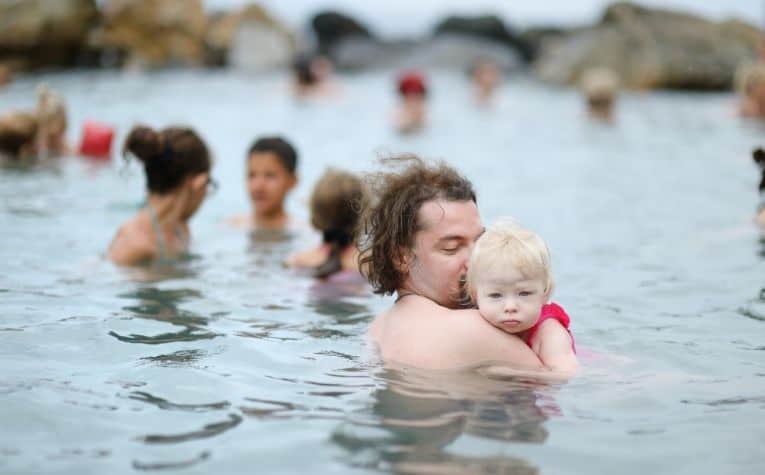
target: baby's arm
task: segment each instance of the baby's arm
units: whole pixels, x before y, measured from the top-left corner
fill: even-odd
[[[543,322],[533,337],[531,348],[538,356],[544,365],[554,371],[571,377],[577,371],[579,364],[573,349],[571,335],[557,319],[549,318]]]

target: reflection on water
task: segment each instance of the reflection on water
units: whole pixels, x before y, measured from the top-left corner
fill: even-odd
[[[554,406],[554,402],[547,401],[541,406],[533,386],[526,382],[492,381],[475,371],[448,373],[425,372],[417,370],[388,368],[377,376],[384,385],[373,392],[371,409],[358,414],[358,422],[345,424],[333,433],[332,441],[351,453],[350,464],[357,467],[373,468],[400,473],[537,473],[537,469],[521,459],[509,456],[477,457],[459,455],[446,451],[447,447],[465,434],[504,442],[543,444],[549,435],[543,424],[548,418],[546,407]]]
[[[177,289],[165,290],[153,287],[144,287],[132,292],[119,295],[120,298],[135,299],[139,301],[138,305],[126,306],[122,309],[129,312],[132,317],[169,323],[175,326],[180,326],[185,329],[175,332],[167,332],[150,336],[138,334],[122,335],[113,331],[108,334],[121,341],[129,343],[156,344],[211,339],[222,335],[200,328],[208,324],[208,319],[187,311],[178,308],[178,304],[192,298],[201,298],[202,294],[194,289]]]

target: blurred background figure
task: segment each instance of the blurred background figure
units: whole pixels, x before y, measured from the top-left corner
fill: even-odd
[[[356,229],[359,222],[360,213],[368,199],[368,193],[364,184],[357,176],[348,172],[332,169],[328,169],[315,185],[310,201],[311,221],[312,226],[322,233],[322,243],[317,247],[296,253],[287,259],[286,266],[312,269],[314,277],[323,279],[344,271],[358,275],[358,253],[355,243]]]
[[[292,69],[293,75],[293,87],[296,97],[303,98],[330,95],[335,92],[335,86],[333,80],[333,73],[334,69],[332,63],[327,57],[320,55],[300,55],[293,63]]]
[[[756,218],[757,223],[764,232],[765,230],[765,152],[762,148],[758,148],[753,153],[753,159],[758,166],[762,175],[759,184],[758,189],[760,196],[760,201]]]
[[[35,143],[38,133],[38,121],[36,116],[32,113],[21,111],[12,111],[0,116],[0,161],[22,161],[34,158],[36,154],[36,147]]]
[[[417,72],[409,72],[401,75],[398,80],[398,91],[401,101],[395,120],[397,130],[402,133],[411,133],[419,131],[425,126],[427,118],[426,102],[427,94],[427,88],[425,76]]]
[[[143,163],[147,181],[148,196],[145,207],[119,228],[107,252],[108,259],[119,265],[133,265],[152,261],[161,262],[176,258],[187,251],[190,241],[189,220],[199,208],[207,194],[208,187],[214,183],[210,178],[211,158],[206,144],[192,129],[181,127],[169,127],[160,131],[144,126],[136,126],[131,130],[124,144],[123,153],[128,160],[128,152]]]
[[[287,213],[285,207],[285,200],[288,194],[298,183],[296,172],[298,156],[297,152],[290,142],[281,137],[259,137],[249,148],[247,158],[247,190],[253,206],[253,215],[243,220],[249,228],[261,230],[283,230],[295,224]],[[238,224],[244,224],[241,218],[236,220]]]
[[[502,74],[500,68],[494,63],[486,59],[480,59],[474,63],[471,69],[471,76],[475,92],[476,101],[481,105],[486,105],[490,104],[495,91],[502,80]]]
[[[614,110],[616,97],[618,90],[618,80],[614,72],[606,68],[591,68],[583,72],[580,83],[580,87],[586,99],[588,108],[588,112],[590,116],[596,119],[609,122],[614,120]]]
[[[71,150],[66,140],[67,122],[67,109],[66,104],[61,96],[43,84],[38,89],[38,101],[36,111],[38,121],[37,144],[37,154],[43,157],[68,155]]]
[[[0,64],[0,87],[9,84],[12,80],[12,73],[10,68],[4,64]]]
[[[741,102],[739,108],[739,114],[744,117],[756,117],[765,118],[765,63],[761,62],[744,64],[736,71],[736,87],[741,97]]]

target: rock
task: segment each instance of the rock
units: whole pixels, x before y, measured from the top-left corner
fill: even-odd
[[[463,35],[480,38],[494,42],[516,50],[524,60],[531,60],[532,51],[530,47],[521,41],[518,36],[508,29],[508,28],[499,17],[491,15],[485,15],[483,16],[468,17],[454,16],[448,17],[437,25],[434,32],[434,37],[445,34],[454,35]]]
[[[99,18],[95,0],[0,0],[0,61],[14,64],[13,69],[25,69],[49,66],[70,66],[76,63],[85,46],[88,32]]]
[[[205,58],[205,50],[204,43],[207,21],[201,0],[107,0],[103,5],[103,25],[91,35],[91,46],[119,55],[121,62],[131,66],[148,67],[157,67],[169,65],[202,65]]]
[[[342,40],[344,41],[350,38],[359,39],[370,40],[374,38],[368,28],[358,21],[341,13],[332,11],[324,11],[314,16],[311,22],[312,28],[316,36],[318,43],[318,51],[322,54],[332,57],[332,49]]]
[[[261,5],[251,4],[238,11],[211,18],[207,29],[206,40],[209,62],[216,65],[230,65],[237,68],[257,72],[289,65],[295,50],[295,38],[288,28],[273,17]]]
[[[619,76],[621,85],[632,88],[662,88],[708,90],[731,89],[735,68],[740,63],[754,59],[761,33],[756,28],[738,21],[717,23],[688,14],[665,10],[644,8],[627,3],[617,3],[607,8],[600,23],[593,27],[573,32],[543,46],[541,54],[535,65],[536,72],[543,79],[562,84],[577,84],[583,71],[591,67],[607,67]]]

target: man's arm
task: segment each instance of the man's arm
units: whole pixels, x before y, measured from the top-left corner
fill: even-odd
[[[520,338],[515,335],[507,333],[493,326],[484,320],[476,310],[455,310],[461,322],[459,330],[455,335],[454,349],[459,351],[459,355],[464,361],[464,365],[470,365],[485,362],[500,362],[517,369],[545,371],[545,367],[537,356]]]

